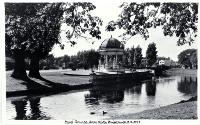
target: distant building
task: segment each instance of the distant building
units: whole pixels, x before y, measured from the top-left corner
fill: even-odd
[[[157,57],[157,61],[152,65],[152,67],[156,67],[158,65],[163,65],[171,67],[174,67],[178,65],[178,63],[172,60],[168,57],[169,58],[163,57]],[[141,61],[141,67],[148,67],[148,60],[145,58],[144,57]]]
[[[158,65],[164,65],[165,64],[165,60],[159,60],[158,63]]]
[[[168,57],[169,58],[163,57],[158,57],[157,60],[158,65],[163,65],[171,67],[174,67],[178,65],[177,62],[176,62],[172,60]]]

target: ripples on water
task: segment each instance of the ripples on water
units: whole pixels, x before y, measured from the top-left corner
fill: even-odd
[[[32,120],[37,119],[54,119],[67,120],[78,119],[82,120],[87,119],[98,119],[111,118],[115,116],[131,113],[134,113],[149,109],[158,108],[158,107],[176,103],[182,100],[186,100],[193,96],[197,95],[197,77],[173,76],[171,77],[159,78],[155,81],[147,81],[140,83],[133,83],[137,85],[130,84],[99,87],[94,87],[88,90],[79,91],[73,92],[68,92],[55,95],[48,96],[26,97],[22,97],[8,98],[6,103],[7,113],[7,119],[14,119],[19,120],[24,119],[28,119]]]

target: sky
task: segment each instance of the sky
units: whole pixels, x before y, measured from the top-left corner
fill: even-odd
[[[105,28],[109,21],[114,20],[116,20],[121,11],[121,8],[119,8],[119,5],[123,3],[120,1],[114,1],[116,2],[111,1],[107,1],[106,4],[104,2],[98,1],[94,1],[92,2],[96,7],[96,8],[92,13],[92,15],[99,16],[103,21],[103,25],[101,28],[101,38],[102,39],[98,40],[94,38],[93,40],[95,41],[94,44],[91,43],[82,38],[76,40],[78,44],[74,45],[76,46],[70,47],[72,46],[68,43],[65,44],[65,49],[61,50],[59,46],[54,46],[54,47],[51,53],[56,57],[62,56],[67,54],[68,55],[75,55],[78,51],[94,49],[97,50],[103,41],[111,36],[119,40],[121,40],[122,39],[118,36],[122,34],[122,31],[118,30],[116,30],[113,32],[109,32],[105,31]],[[136,47],[139,45],[142,49],[142,53],[145,58],[146,54],[146,51],[148,44],[153,42],[156,43],[158,54],[156,55],[160,56],[169,57],[175,61],[177,61],[177,55],[182,51],[186,49],[193,48],[197,48],[197,39],[195,39],[194,43],[190,46],[187,44],[181,46],[177,46],[177,42],[178,38],[174,37],[164,36],[161,27],[157,28],[153,28],[149,29],[149,33],[150,37],[146,40],[145,40],[139,35],[134,36],[129,40],[125,43],[125,48],[129,48],[133,46]],[[65,42],[64,34],[61,34],[63,43]],[[61,27],[63,28],[62,30],[66,28],[65,26]]]

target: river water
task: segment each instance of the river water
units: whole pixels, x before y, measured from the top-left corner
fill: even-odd
[[[74,120],[76,119],[81,120],[92,119],[90,120],[112,119],[112,117],[118,116],[126,114],[140,112],[145,110],[152,109],[171,104],[176,103],[182,100],[186,100],[192,97],[197,95],[197,77],[185,76],[172,76],[168,77],[160,77],[153,81],[144,81],[140,83],[135,83],[123,85],[123,83],[119,85],[99,87],[94,87],[90,89],[77,91],[72,91],[53,95],[45,96],[27,96],[19,97],[7,98],[6,105],[6,109],[7,119],[42,119],[65,120]]]

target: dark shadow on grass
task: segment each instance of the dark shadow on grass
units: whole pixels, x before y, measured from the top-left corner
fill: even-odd
[[[67,84],[57,83],[46,79],[42,77],[38,77],[35,79],[38,79],[45,82],[42,82],[42,84],[39,82],[37,82],[33,80],[28,77],[25,78],[20,80],[22,80],[25,81],[20,83],[24,85],[28,88],[25,90],[23,90],[11,92],[6,92],[6,97],[10,97],[24,95],[39,95],[43,94],[47,95],[54,94],[62,92],[65,92],[71,90],[76,90],[88,88],[92,86],[91,84],[86,84],[71,86]]]
[[[24,78],[23,81],[24,82],[19,83],[26,86],[27,87],[26,90],[18,90],[7,92],[6,93],[6,97],[22,96],[23,95],[37,95],[46,94],[55,93],[51,87],[43,85],[39,83],[34,81],[27,77],[28,78]]]
[[[44,77],[41,76],[41,77],[36,78],[43,81],[47,84],[45,85],[47,85],[55,89],[57,89],[61,91],[64,90],[68,89],[71,87],[69,85],[55,82],[49,80],[44,78]]]
[[[76,90],[85,89],[89,88],[93,86],[92,84],[88,84],[74,85],[71,86],[67,84],[58,83],[48,80],[43,77],[38,77],[40,78],[36,78],[43,81],[47,83],[46,85],[51,86],[55,90],[59,92],[64,92],[68,90]]]
[[[50,87],[42,85],[39,83],[34,81],[27,77],[28,78],[24,79],[23,78],[24,82],[20,83],[26,86],[28,90],[37,89],[50,89]]]

